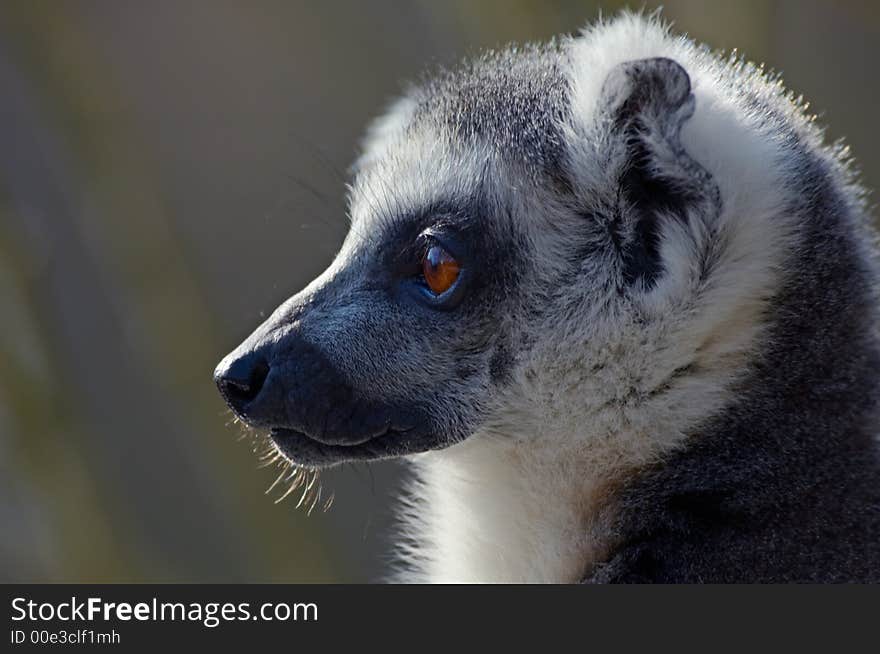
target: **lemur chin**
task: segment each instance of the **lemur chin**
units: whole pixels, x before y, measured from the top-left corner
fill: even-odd
[[[880,357],[875,236],[843,148],[823,145],[821,131],[777,79],[738,59],[721,57],[670,31],[655,19],[626,13],[557,42],[490,53],[412,89],[369,129],[349,193],[352,227],[336,259],[321,276],[285,303],[219,364],[214,377],[225,399],[242,421],[266,432],[274,447],[295,465],[310,469],[351,461],[407,456],[419,479],[403,511],[408,546],[400,548],[404,580],[456,582],[880,582],[880,444],[877,439]]]

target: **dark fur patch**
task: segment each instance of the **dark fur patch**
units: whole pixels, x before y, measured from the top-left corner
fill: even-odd
[[[654,58],[623,63],[611,72],[603,87],[603,100],[612,119],[612,129],[617,132],[626,149],[627,166],[619,175],[619,200],[615,215],[610,223],[611,238],[621,255],[624,281],[628,286],[640,280],[650,289],[664,270],[659,250],[663,221],[670,218],[685,221],[688,207],[717,213],[720,205],[720,195],[714,182],[706,171],[685,152],[679,141],[680,126],[692,115],[693,103],[689,76],[679,64],[666,58]],[[662,172],[655,169],[654,161],[656,154],[651,148],[650,139],[659,137],[676,157],[678,165],[676,170]]]
[[[509,375],[513,365],[514,359],[510,350],[504,343],[497,345],[490,361],[489,370],[492,381],[496,383],[503,382]]]

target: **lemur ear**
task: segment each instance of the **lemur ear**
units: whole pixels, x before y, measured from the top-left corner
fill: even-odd
[[[686,71],[676,62],[667,58],[653,58],[626,62],[617,66],[610,72],[603,85],[602,94],[608,108],[620,123],[647,114],[654,114],[655,118],[668,117],[688,103],[687,118],[692,112],[693,106],[690,79]]]
[[[601,92],[614,144],[612,158],[616,163],[618,198],[615,217],[611,225],[615,242],[621,248],[623,279],[628,285],[640,281],[649,289],[664,271],[659,249],[664,221],[680,220],[686,227],[694,212],[717,212],[720,204],[718,189],[708,172],[686,153],[680,142],[681,127],[693,113],[695,103],[688,74],[678,63],[666,58],[654,58],[622,63],[610,72]]]

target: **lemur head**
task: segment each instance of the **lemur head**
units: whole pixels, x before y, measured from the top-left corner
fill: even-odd
[[[656,23],[630,15],[561,43],[492,53],[413,89],[370,129],[350,192],[351,229],[338,255],[326,272],[284,304],[217,367],[215,378],[226,401],[247,424],[268,430],[276,447],[292,462],[309,467],[419,453],[481,438],[509,442],[512,446],[588,451],[593,442],[613,442],[622,459],[644,458],[680,440],[696,422],[724,402],[725,392],[748,363],[792,228],[783,219],[788,171],[780,154],[799,127],[786,135],[788,104],[769,80],[673,37]],[[735,87],[745,74],[752,75],[747,90]]]

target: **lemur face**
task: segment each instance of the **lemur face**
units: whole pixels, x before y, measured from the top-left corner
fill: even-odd
[[[523,303],[517,291],[521,279],[530,274],[529,234],[518,226],[521,199],[504,199],[507,186],[529,185],[537,190],[536,177],[523,162],[505,160],[496,149],[482,146],[480,130],[499,127],[476,120],[493,107],[478,107],[479,94],[462,86],[467,76],[439,80],[411,95],[388,120],[401,121],[390,139],[372,138],[358,167],[351,194],[351,230],[332,266],[308,287],[290,299],[219,365],[214,376],[228,405],[249,425],[269,430],[272,441],[283,454],[297,464],[316,467],[347,461],[404,455],[447,446],[467,438],[481,425],[513,362],[511,323]],[[561,78],[556,74],[551,97],[536,98],[530,85],[516,86],[536,71],[530,67],[516,80],[493,80],[494,89],[529,102],[517,117],[520,126],[531,120],[531,155],[550,158],[546,132],[555,118],[548,103],[561,101]],[[467,106],[468,125],[452,124],[454,110]],[[556,54],[541,65],[556,66]]]
[[[516,302],[515,290],[529,258],[523,253],[527,246],[510,217],[500,214],[484,194],[479,180],[456,180],[453,193],[448,183],[433,184],[429,193],[414,195],[394,194],[395,186],[364,171],[353,186],[351,231],[331,267],[304,290],[282,305],[264,324],[218,366],[218,382],[226,400],[248,425],[269,429],[272,440],[285,456],[299,465],[322,466],[346,461],[404,455],[444,447],[468,437],[479,426],[497,385],[502,384],[511,364],[507,323]]]
[[[474,436],[488,439],[499,433],[551,438],[554,431],[583,431],[581,421],[607,422],[610,430],[635,422],[628,409],[665,393],[667,406],[684,369],[691,388],[739,346],[718,338],[719,329],[749,337],[735,322],[750,309],[728,301],[729,313],[705,311],[700,306],[702,287],[724,263],[711,234],[722,201],[712,178],[682,145],[678,135],[695,108],[688,74],[669,58],[619,63],[592,91],[570,76],[565,48],[553,45],[490,55],[412,91],[371,129],[350,195],[351,230],[336,259],[324,274],[282,306],[218,366],[214,376],[226,401],[247,424],[268,430],[275,446],[293,463],[314,468],[348,461],[398,456],[444,448]],[[653,431],[663,433],[663,412],[642,413]],[[730,233],[725,242],[735,250],[737,235]],[[589,98],[589,111],[572,106]]]

